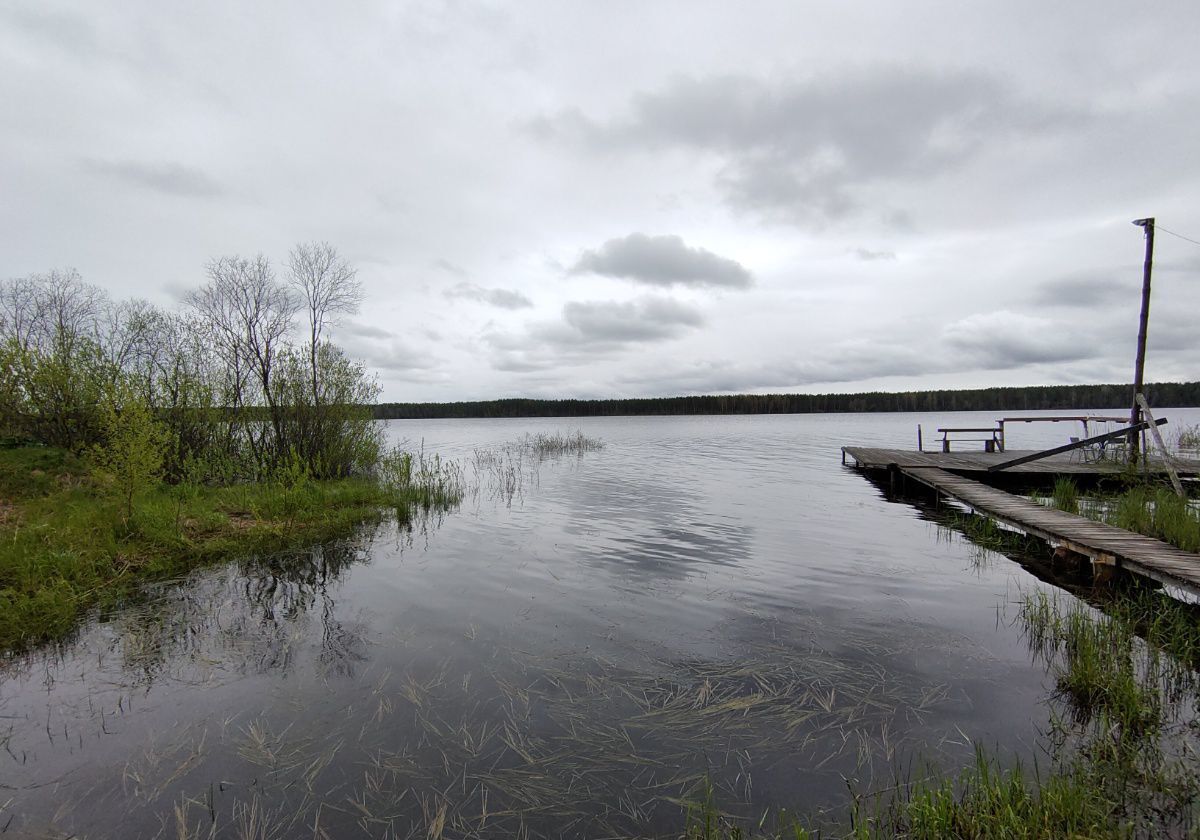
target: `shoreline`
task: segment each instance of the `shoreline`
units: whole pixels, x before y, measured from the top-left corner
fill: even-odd
[[[0,449],[0,660],[34,646],[66,639],[92,610],[114,607],[133,597],[143,584],[173,578],[199,567],[249,556],[273,554],[350,536],[360,526],[378,524],[391,515],[407,520],[415,510],[448,503],[420,487],[389,487],[365,478],[304,480],[289,486],[271,482],[185,488],[160,483],[138,495],[133,517],[124,522],[120,504],[89,476],[85,460],[53,446]]]

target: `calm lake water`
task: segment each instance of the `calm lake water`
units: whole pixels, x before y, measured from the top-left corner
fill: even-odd
[[[986,554],[937,523],[938,512],[914,503],[889,502],[879,488],[839,462],[843,443],[915,447],[916,426],[990,424],[996,412],[958,414],[392,421],[388,436],[462,461],[471,491],[458,511],[404,528],[392,522],[350,540],[293,555],[231,563],[158,588],[143,604],[87,624],[73,643],[6,663],[0,680],[0,834],[99,837],[202,836],[259,837],[670,836],[685,824],[683,801],[700,796],[706,783],[723,810],[754,819],[781,806],[833,821],[844,818],[849,778],[856,792],[878,789],[928,763],[954,769],[971,761],[973,740],[1029,761],[1039,753],[1050,685],[1022,637],[1013,602],[1024,592],[1051,587],[1012,559]],[[601,451],[536,462],[476,458],[530,432],[577,430],[606,443]],[[1010,449],[1060,444],[1077,429],[1049,424],[1010,431]],[[1175,424],[1200,422],[1200,411],[1163,411]]]

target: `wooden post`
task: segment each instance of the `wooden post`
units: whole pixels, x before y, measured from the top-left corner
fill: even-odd
[[[917,428],[918,446],[918,451],[923,453],[922,427],[919,423]]]
[[[1142,393],[1150,297],[1155,219],[1151,217],[1133,221],[1133,224],[1143,227],[1145,232],[1145,254],[1143,272],[1143,280],[1134,381],[1134,394],[1131,412],[1131,426],[1137,428],[1141,418],[1141,407],[1137,399]],[[1136,466],[1139,456],[1139,431],[1131,431],[1129,439],[1130,464]]]
[[[1158,428],[1154,423],[1154,418],[1144,395],[1139,393],[1135,397],[1142,412],[1151,423],[1149,430],[1157,445],[1162,453],[1163,459],[1173,486],[1178,496],[1186,499],[1186,493],[1179,478]]]

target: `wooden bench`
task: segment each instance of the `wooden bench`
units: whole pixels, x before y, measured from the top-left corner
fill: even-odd
[[[951,442],[983,442],[985,452],[1003,451],[1000,441],[1000,427],[943,427],[936,430],[943,435],[941,441],[942,446],[941,451],[948,454],[951,450]],[[959,435],[967,435],[965,438]],[[957,436],[952,438],[951,434]]]

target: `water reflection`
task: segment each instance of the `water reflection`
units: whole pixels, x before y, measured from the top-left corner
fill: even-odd
[[[571,497],[569,524],[565,532],[576,538],[574,552],[581,562],[598,569],[611,571],[640,584],[685,580],[703,565],[734,566],[750,558],[753,549],[754,529],[709,507],[700,493],[642,476],[619,476],[599,475],[580,481]]]

